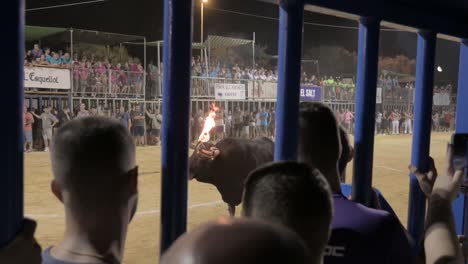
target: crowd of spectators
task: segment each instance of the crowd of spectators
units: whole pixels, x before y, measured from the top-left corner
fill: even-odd
[[[37,149],[42,149],[48,153],[50,142],[58,129],[70,121],[79,117],[95,116],[96,117],[108,117],[117,120],[129,130],[133,137],[137,146],[155,145],[159,145],[160,141],[160,133],[162,122],[162,116],[158,108],[149,107],[145,109],[140,105],[136,104],[127,109],[123,106],[118,108],[114,111],[108,107],[102,106],[94,106],[88,107],[83,102],[73,110],[66,106],[61,109],[43,105],[41,114],[35,109],[28,109],[25,107],[23,113],[23,130],[25,135],[24,140],[24,151],[28,153],[33,151],[33,146]]]
[[[446,169],[438,174],[431,158],[428,171],[423,171],[411,165],[409,169],[416,177],[428,201],[425,233],[421,241],[413,241],[394,213],[382,210],[374,192],[373,203],[369,206],[361,205],[342,195],[341,177],[352,158],[352,149],[345,132],[339,125],[332,110],[321,103],[301,103],[299,117],[298,161],[277,162],[264,165],[251,172],[245,182],[242,206],[242,217],[238,220],[222,218],[200,226],[180,237],[162,256],[161,263],[182,263],[189,259],[191,263],[357,263],[462,263],[463,257],[460,242],[456,235],[454,220],[451,204],[459,192],[466,164],[453,168],[453,146],[447,145]],[[128,227],[136,211],[138,200],[138,166],[135,156],[135,143],[129,132],[128,123],[106,117],[93,116],[81,105],[76,115],[82,117],[67,122],[61,126],[52,140],[51,157],[53,172],[51,191],[64,206],[67,223],[63,238],[57,245],[46,248],[42,253],[42,263],[122,263]],[[34,238],[35,224],[27,219],[22,229],[11,243],[0,250],[0,263],[40,263],[39,246]],[[417,254],[414,250],[415,245],[424,245]]]
[[[123,63],[117,62],[111,62],[107,57],[97,58],[94,53],[88,54],[82,54],[74,53],[72,59],[69,51],[53,51],[49,48],[42,49],[38,44],[34,44],[34,48],[25,52],[25,66],[57,67],[64,68],[71,68],[73,73],[73,91],[76,96],[81,96],[90,95],[95,97],[106,95],[117,97],[143,97],[144,93],[143,89],[144,87],[145,70],[139,59],[130,57],[129,60]]]

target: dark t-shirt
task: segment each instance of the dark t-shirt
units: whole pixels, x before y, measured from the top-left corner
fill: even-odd
[[[133,126],[138,127],[144,127],[145,123],[145,119],[143,113],[142,113],[138,111],[132,111],[131,114],[132,122]],[[135,118],[138,117],[139,117],[139,119]]]
[[[373,209],[364,206],[349,200],[341,194],[333,194],[334,206],[334,215],[332,223],[332,233],[327,247],[325,251],[324,264],[352,263],[358,263],[362,264],[371,263],[395,263],[402,264],[414,262],[414,257],[412,256],[410,243],[403,228],[397,218],[386,211]]]
[[[119,113],[117,114],[117,118],[119,121],[124,127],[128,128],[128,124],[130,119],[130,116],[128,112],[122,112],[124,113]]]

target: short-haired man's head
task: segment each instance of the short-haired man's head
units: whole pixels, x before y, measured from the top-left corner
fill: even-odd
[[[216,221],[212,221],[204,224],[189,232],[180,237],[167,251],[163,256],[161,260],[161,264],[177,264],[181,263],[204,264],[214,264],[216,263],[233,264],[241,263],[245,264],[264,263],[292,263],[299,264],[311,263],[311,255],[306,246],[299,236],[285,227],[269,223],[268,222],[242,218],[240,219],[231,219],[221,218]]]
[[[268,164],[253,171],[246,180],[243,198],[243,213],[245,216],[283,224],[298,233],[308,244],[312,254],[321,254],[328,240],[330,232],[330,227],[333,211],[330,188],[324,176],[316,169],[311,168],[308,164],[288,161]]]
[[[110,202],[118,203],[120,199],[128,199],[128,191],[129,178],[136,173],[135,147],[132,138],[127,130],[118,122],[105,117],[86,117],[73,120],[63,125],[58,131],[52,142],[51,149],[52,166],[55,180],[62,191],[66,191],[76,198],[77,205],[90,208]]]
[[[316,166],[321,171],[325,173],[332,169],[336,169],[337,164],[341,153],[341,146],[338,129],[338,125],[333,111],[327,106],[321,103],[315,102],[304,102],[300,104],[300,112],[299,117],[300,133],[298,149],[299,162],[300,161]]]

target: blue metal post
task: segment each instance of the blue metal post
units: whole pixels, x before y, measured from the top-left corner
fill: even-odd
[[[191,0],[164,0],[164,50],[163,59],[164,63],[163,98],[163,113],[164,124],[162,128],[162,157],[161,161],[162,171],[161,225],[160,230],[161,234],[160,253],[163,254],[178,237],[186,231],[187,213],[188,161],[188,136],[189,122],[191,58],[192,23],[192,10],[193,4]]]
[[[420,31],[418,34],[417,47],[416,84],[414,108],[414,133],[413,137],[411,163],[419,169],[426,172],[429,168],[429,158],[433,97],[433,84],[436,40],[436,34],[432,32]],[[420,188],[417,179],[412,173],[410,176],[410,186],[408,216],[408,231],[412,236],[416,243],[416,253],[422,238],[425,220],[425,211],[426,199]]]
[[[375,122],[376,94],[378,63],[379,37],[380,22],[377,18],[361,18],[359,26],[358,53],[357,80],[355,122],[355,153],[353,171],[353,186],[352,195],[355,200],[368,206],[372,205],[371,204],[373,155]]]
[[[1,148],[4,158],[0,159],[0,166],[3,170],[0,174],[0,248],[11,240],[16,234],[21,227],[23,219],[23,133],[22,122],[23,90],[24,30],[24,0],[14,0],[7,5],[8,11],[3,14],[8,22],[2,32],[10,38],[4,44],[7,51],[4,55],[4,59],[7,63],[1,64],[1,72],[9,78],[4,78],[4,86],[10,89],[4,89],[4,95],[6,105],[6,109],[9,109],[9,115],[6,116],[8,125],[1,132],[2,138],[6,139],[6,148]]]
[[[466,39],[461,41],[460,48],[459,71],[458,87],[457,98],[456,129],[456,133],[468,133],[468,105],[466,101],[468,97],[468,39]],[[463,234],[468,235],[468,198],[466,195],[464,198],[463,223],[462,227]]]
[[[282,0],[279,5],[280,11],[278,57],[278,85],[277,90],[276,133],[275,160],[293,160],[297,159],[298,129],[299,99],[300,97],[300,79],[303,29],[303,22],[304,4],[302,0]]]

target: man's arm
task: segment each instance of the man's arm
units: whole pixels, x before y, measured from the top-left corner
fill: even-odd
[[[39,119],[41,119],[41,116],[38,115],[33,112],[31,112],[32,115]]]

